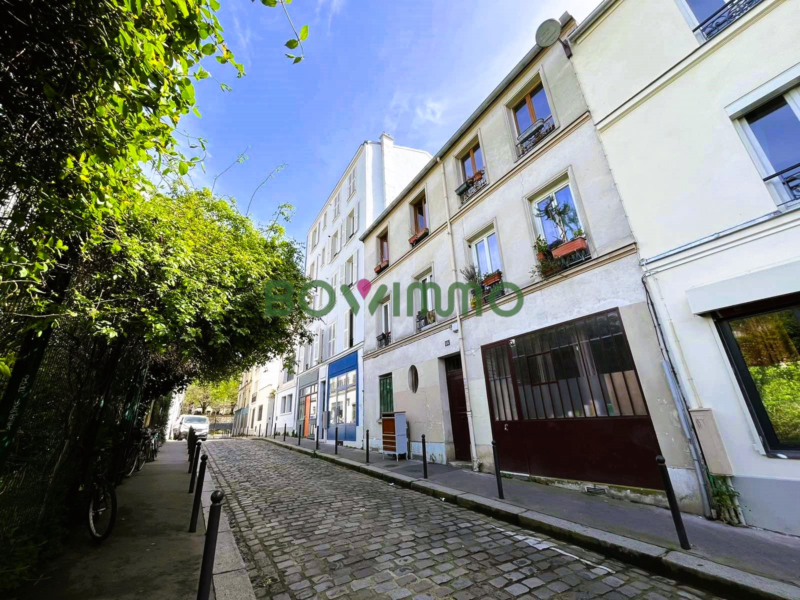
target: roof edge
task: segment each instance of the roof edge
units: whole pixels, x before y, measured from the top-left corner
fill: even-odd
[[[577,42],[579,38],[591,28],[607,11],[611,9],[613,5],[619,2],[619,0],[602,0],[600,4],[584,19],[569,36],[567,40]]]

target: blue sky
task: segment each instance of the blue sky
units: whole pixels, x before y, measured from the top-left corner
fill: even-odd
[[[218,179],[214,192],[235,197],[243,211],[260,181],[282,162],[288,166],[258,191],[250,213],[258,220],[267,221],[280,203],[289,202],[297,211],[287,231],[301,240],[360,143],[368,139],[376,141],[384,130],[399,144],[435,152],[533,45],[535,30],[540,22],[568,11],[580,22],[600,0],[295,0],[288,6],[295,25],[309,24],[310,34],[305,46],[306,60],[297,66],[284,56],[284,42],[293,36],[282,10],[246,0],[224,0],[219,15],[229,45],[244,66],[248,76],[236,80],[233,70],[207,61],[206,68],[234,89],[225,94],[211,78],[195,86],[202,118],[188,117],[181,121],[180,129],[209,141],[205,175],[198,168],[191,174],[196,185],[207,185],[247,148],[248,161],[236,165]]]

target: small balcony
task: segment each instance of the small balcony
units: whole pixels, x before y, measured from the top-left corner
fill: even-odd
[[[377,341],[377,347],[380,349],[388,346],[391,342],[391,332],[387,332],[379,334],[376,339]]]
[[[771,182],[780,183],[785,191],[784,200],[781,204],[787,204],[800,200],[800,163],[799,163],[764,178],[765,183]]]
[[[502,272],[498,270],[485,276],[480,281],[480,287],[481,303],[484,304],[488,303],[490,297],[495,290],[499,289],[498,293],[495,294],[496,298],[502,297],[505,293],[503,282]],[[470,301],[471,308],[476,308],[478,300],[474,292],[473,291]]]
[[[488,180],[485,174],[485,170],[479,170],[474,176],[469,178],[456,189],[456,194],[460,197],[462,206],[464,205],[482,189],[488,185]]]
[[[544,119],[539,119],[518,136],[516,145],[518,152],[520,158],[532,150],[546,137],[555,130],[555,123],[552,115]]]
[[[764,0],[731,0],[696,27],[693,32],[701,32],[707,41],[725,29],[750,10],[762,2]]]
[[[416,327],[418,332],[431,325],[435,324],[436,320],[436,313],[432,310],[427,311],[418,311],[416,318]]]

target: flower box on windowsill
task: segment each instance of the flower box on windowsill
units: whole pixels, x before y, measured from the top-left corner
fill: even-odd
[[[552,256],[556,259],[565,257],[580,251],[588,251],[588,244],[585,237],[577,237],[570,241],[562,244],[552,249]]]
[[[462,196],[469,188],[471,184],[471,182],[466,181],[460,185],[455,191],[458,196]]]
[[[388,260],[384,260],[374,267],[374,272],[377,274],[381,272],[383,270],[389,265],[389,261]]]
[[[485,287],[487,287],[497,283],[502,279],[502,272],[498,270],[488,275],[483,279],[482,284]]]
[[[409,239],[409,243],[414,246],[428,235],[429,229],[426,227],[419,231],[413,236]]]

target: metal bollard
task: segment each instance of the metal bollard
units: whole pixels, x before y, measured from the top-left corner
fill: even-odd
[[[302,422],[299,427],[298,430],[298,444],[296,445],[300,446],[303,433],[304,433],[304,422]]]
[[[201,449],[201,443],[199,440],[196,445],[194,460],[192,461],[191,470],[191,477],[190,482],[189,493],[192,493],[194,490],[196,481],[197,473],[197,467],[199,460]]]
[[[258,437],[261,437],[261,424],[259,424],[258,431]]]
[[[426,438],[425,434],[422,434],[421,439],[422,443],[423,465],[423,475],[424,479],[428,479],[428,466],[427,461],[426,442]]]
[[[316,429],[315,450],[319,450],[319,440],[321,432],[321,428],[318,424],[316,428]]]
[[[191,472],[196,442],[193,429],[190,427],[189,435],[187,439],[188,451],[189,469],[187,473]]]
[[[287,427],[285,423],[284,427],[283,436],[283,440],[285,443],[286,439],[286,431]]]
[[[673,488],[664,457],[660,455],[656,457],[656,461],[661,474],[672,516],[682,550],[690,550],[691,548],[684,526],[679,506]]]
[[[492,440],[493,460],[494,458],[496,479],[498,491],[498,496],[500,499],[504,499],[504,495],[503,488],[501,472],[499,463],[499,459],[497,445],[496,441]]]
[[[338,424],[335,428],[335,454],[338,455]]]
[[[189,532],[192,533],[196,532],[198,518],[201,505],[201,498],[205,474],[207,465],[208,455],[203,454],[201,458],[200,468],[196,486],[190,523]]]
[[[366,430],[366,463],[369,464],[369,430]]]
[[[211,498],[212,504],[210,508],[209,518],[205,536],[205,541],[197,596],[197,600],[209,600],[213,574],[213,569],[221,510],[221,504],[224,498],[224,493],[218,490],[212,493]]]

